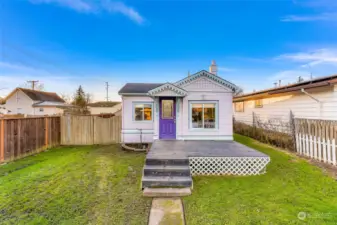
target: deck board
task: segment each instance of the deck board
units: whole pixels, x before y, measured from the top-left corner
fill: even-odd
[[[246,146],[241,144],[234,141],[212,141],[204,140],[200,141],[196,140],[187,141],[177,140],[155,140],[152,145],[150,150],[147,155],[147,158],[152,159],[161,159],[165,158],[170,159],[184,159],[190,157],[269,157],[269,156]]]

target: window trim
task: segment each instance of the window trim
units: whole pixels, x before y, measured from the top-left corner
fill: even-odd
[[[244,105],[244,101],[238,101],[240,102],[235,102],[234,105],[234,109],[236,113],[241,113],[242,112],[242,114],[245,110],[243,109],[245,109]],[[238,103],[242,103],[242,111],[238,111],[237,111],[236,107],[236,103],[237,105]]]
[[[219,129],[219,119],[218,112],[219,106],[218,108],[219,102],[220,101],[210,101],[204,100],[206,101],[200,101],[190,100],[188,101],[189,107],[188,119],[189,123],[189,130],[196,131],[215,131]],[[192,104],[215,104],[215,128],[193,128],[192,125]]]
[[[254,101],[254,108],[263,108],[263,99],[257,99],[255,100]],[[258,101],[261,101],[261,105],[257,106],[256,102]]]
[[[153,122],[154,120],[154,106],[153,102],[139,101],[133,101],[132,104],[132,121],[135,122],[146,123]],[[137,105],[138,104],[147,104],[151,105],[151,107],[152,115],[151,120],[135,120],[135,105]]]

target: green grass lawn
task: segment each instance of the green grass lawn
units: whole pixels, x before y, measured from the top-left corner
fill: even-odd
[[[337,181],[330,177],[322,173],[320,169],[307,163],[306,161],[274,149],[244,136],[235,135],[235,140],[239,142],[269,155],[272,161],[267,168],[267,174],[259,176],[241,177],[194,177],[194,190],[191,196],[184,198],[185,214],[188,225],[213,224],[328,224],[337,224]],[[299,212],[306,212],[308,216],[303,222],[297,218]]]
[[[16,161],[0,167],[0,224],[122,224],[147,224],[149,210],[151,203],[151,199],[143,198],[140,189],[140,181],[145,154],[128,153],[120,150],[117,146],[101,147],[93,146],[85,147],[61,147]]]

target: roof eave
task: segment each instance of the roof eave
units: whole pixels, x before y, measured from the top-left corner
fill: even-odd
[[[118,93],[119,95],[124,96],[148,96],[148,93]]]
[[[325,87],[333,85],[337,82],[337,80],[333,80],[331,81],[325,81],[314,83],[296,86],[294,87],[285,87],[281,89],[272,90],[261,93],[252,94],[243,96],[238,96],[233,98],[233,102],[238,102],[247,100],[251,100],[270,97],[277,95],[281,95],[298,92],[299,91],[301,91],[301,89],[310,89],[314,88]]]

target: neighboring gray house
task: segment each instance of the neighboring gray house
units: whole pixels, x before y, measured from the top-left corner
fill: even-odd
[[[40,91],[22,88],[16,88],[4,99],[5,103],[2,107],[4,112],[4,114],[8,114],[12,115],[19,114],[35,116],[48,115],[59,115],[63,113],[63,109],[71,105],[66,104],[64,100],[59,96],[56,93]]]

